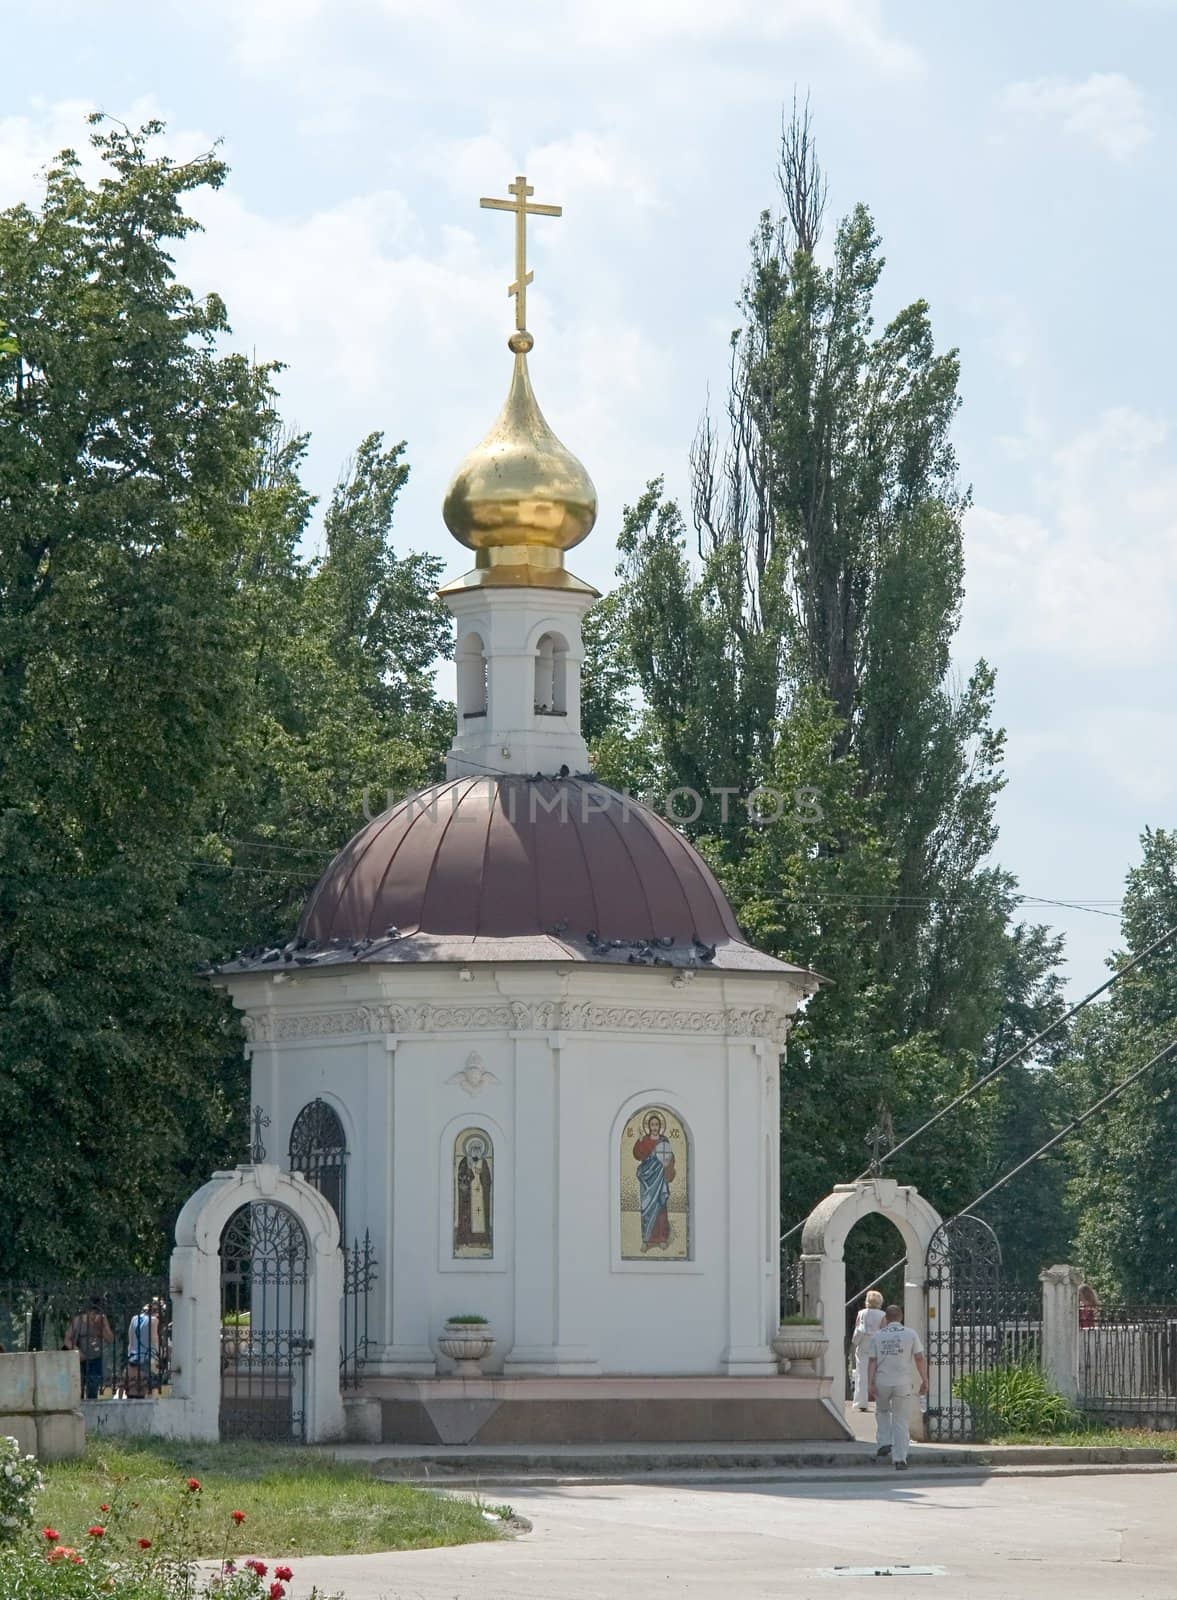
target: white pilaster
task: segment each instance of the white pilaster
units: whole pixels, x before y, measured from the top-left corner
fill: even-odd
[[[561,1123],[559,1085],[559,1052],[545,1035],[515,1034],[515,1202],[516,1236],[514,1292],[515,1342],[504,1363],[505,1376],[548,1376],[599,1371],[595,1356],[581,1344],[564,1344],[561,1311],[569,1296],[568,1273],[577,1269],[575,1260],[562,1260],[569,1227],[562,1222],[561,1161]]]
[[[428,1298],[420,1292],[432,1266],[433,1234],[419,1211],[413,1211],[412,1198],[434,1193],[436,1187],[431,1162],[432,1141],[421,1141],[421,1126],[427,1101],[415,1105],[410,1097],[414,1086],[400,1059],[396,1036],[387,1036],[391,1162],[386,1174],[390,1228],[384,1289],[387,1343],[378,1361],[369,1363],[369,1369],[378,1376],[419,1377],[435,1376],[437,1370]]]
[[[727,1156],[728,1185],[727,1316],[728,1343],[722,1358],[722,1370],[729,1375],[768,1376],[777,1373],[777,1362],[770,1345],[771,1329],[765,1304],[766,1276],[763,1265],[766,1250],[764,1193],[765,1165],[762,1071],[758,1053],[753,1043],[728,1041],[725,1047],[726,1064]]]

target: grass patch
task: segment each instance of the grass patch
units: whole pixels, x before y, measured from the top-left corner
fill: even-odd
[[[194,1524],[201,1556],[218,1557],[228,1548],[229,1555],[277,1557],[429,1548],[496,1538],[498,1532],[474,1503],[419,1488],[377,1481],[361,1466],[295,1448],[240,1442],[215,1445],[151,1440],[91,1440],[82,1459],[47,1466],[45,1491],[38,1503],[38,1520],[59,1530],[69,1544],[84,1545],[86,1527],[104,1519],[99,1505],[118,1503],[129,1534],[151,1536],[172,1511],[186,1478],[196,1477],[202,1486]],[[245,1522],[235,1528],[230,1515],[235,1509],[245,1513]]]
[[[1162,1451],[1166,1461],[1177,1461],[1177,1432],[1163,1432],[1141,1429],[1112,1429],[1093,1425],[1067,1429],[1054,1433],[997,1433],[989,1443],[1010,1445],[1033,1445],[1144,1448]]]

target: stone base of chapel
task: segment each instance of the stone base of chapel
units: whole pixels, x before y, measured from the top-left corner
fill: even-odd
[[[372,1442],[430,1445],[575,1445],[579,1444],[828,1441],[853,1437],[831,1396],[832,1380],[827,1377],[699,1377],[483,1378],[369,1378],[360,1390],[373,1429],[366,1435]],[[379,1437],[374,1432],[376,1402],[379,1406]]]

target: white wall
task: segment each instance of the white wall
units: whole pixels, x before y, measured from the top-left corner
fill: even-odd
[[[417,1374],[434,1370],[437,1333],[448,1315],[476,1312],[492,1319],[498,1347],[488,1366],[513,1372],[669,1374],[776,1371],[769,1344],[777,1316],[777,1055],[800,989],[778,975],[701,973],[687,983],[672,973],[519,963],[491,968],[361,969],[313,974],[278,987],[260,976],[234,980],[236,995],[252,1014],[254,1098],[273,1119],[265,1136],[271,1159],[285,1163],[291,1125],[303,1105],[320,1095],[337,1109],[349,1138],[347,1232],[371,1230],[380,1263],[371,1330],[384,1347],[378,1371]],[[620,1136],[624,1118],[645,1102],[666,1103],[680,1115],[691,1137],[692,1245],[690,1261],[620,1259],[617,1227]],[[495,1256],[491,1261],[452,1259],[452,1150],[455,1133],[468,1125],[485,1127],[494,1143]]]

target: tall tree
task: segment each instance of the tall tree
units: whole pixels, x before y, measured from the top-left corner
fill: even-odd
[[[448,642],[432,558],[394,552],[390,527],[406,464],[376,433],[363,441],[326,508],[322,557],[304,553],[314,502],[299,480],[305,441],[284,432],[274,413],[269,372],[218,349],[229,328],[220,300],[199,301],[174,278],[168,250],[194,226],[183,212],[188,193],[223,182],[224,166],[212,156],[180,166],[154,150],[159,124],[134,132],[100,124],[93,138],[105,175],[89,187],[70,151],[49,171],[43,205],[3,213],[0,222],[0,644],[0,1107],[7,1157],[0,1165],[0,1275],[162,1265],[176,1208],[213,1168],[242,1154],[248,1074],[232,1009],[195,974],[200,961],[290,933],[305,893],[372,804],[436,775],[453,712],[435,696],[431,667]]]
[[[1148,1073],[1074,1137],[1072,1200],[1077,1214],[1077,1262],[1102,1291],[1131,1300],[1177,1302],[1177,1177],[1172,1156],[1177,1136],[1177,1063],[1171,1060]],[[1074,1111],[1089,1105],[1177,1038],[1177,942],[1175,938],[1119,983],[1104,1003],[1076,1030],[1073,1051],[1061,1070],[1068,1083]],[[1121,929],[1127,950],[1141,952],[1177,926],[1177,831],[1151,828],[1142,835],[1142,858],[1128,874]],[[1123,964],[1124,954],[1112,955],[1109,966]]]
[[[959,484],[950,431],[959,403],[957,353],[936,351],[927,304],[917,300],[876,331],[874,305],[884,263],[871,214],[858,205],[836,229],[828,263],[820,255],[826,192],[807,112],[796,112],[782,134],[779,212],[760,218],[733,342],[726,430],[707,419],[691,452],[696,562],[691,560],[683,516],[656,480],[626,514],[620,540],[627,645],[668,785],[689,784],[707,798],[693,829],[706,843],[743,919],[766,948],[819,969],[832,980],[809,1006],[793,1038],[783,1092],[784,1220],[796,1221],[827,1187],[865,1166],[864,1136],[882,1099],[899,1127],[920,1121],[979,1074],[1016,997],[1018,941],[1042,935],[1015,929],[1016,883],[991,863],[1004,736],[992,725],[993,673],[983,661],[959,687],[950,662],[963,593],[963,517],[969,498]],[[976,1194],[986,1163],[988,1106],[970,1106],[943,1124],[935,1140],[905,1153],[898,1171],[949,1210]],[[785,798],[785,814],[766,821],[709,792],[727,786],[745,797],[766,782]],[[798,788],[819,798],[816,808],[794,802]]]
[[[133,1258],[189,1141],[215,1149],[223,1115],[216,1082],[198,1068],[216,1008],[190,977],[201,950],[177,917],[195,820],[240,690],[232,568],[255,450],[272,423],[269,372],[217,349],[228,323],[219,298],[197,299],[173,277],[169,248],[195,226],[183,209],[189,193],[222,183],[225,167],[212,155],[179,165],[151,149],[160,124],[133,131],[95,119],[94,142],[105,176],[91,188],[68,150],[49,170],[41,207],[18,206],[0,215],[0,323],[10,336],[0,358],[0,1092],[7,1158],[0,1165],[0,1211],[20,1225],[0,1232],[0,1271]]]

